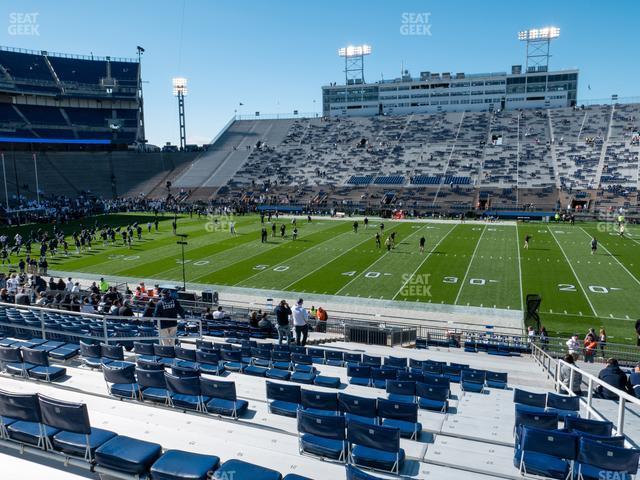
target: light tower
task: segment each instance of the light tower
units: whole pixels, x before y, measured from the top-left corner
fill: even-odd
[[[172,79],[173,89],[173,95],[178,98],[179,118],[180,142],[180,149],[184,150],[186,146],[186,132],[185,121],[184,98],[188,94],[187,85],[187,79],[182,77],[177,77]]]
[[[550,52],[550,47],[551,41],[559,37],[560,33],[560,28],[551,26],[542,28],[525,30],[518,33],[518,40],[526,42],[526,68],[525,72],[548,71]]]
[[[364,56],[371,54],[372,50],[371,46],[367,45],[361,45],[357,46],[349,46],[338,49],[338,55],[345,58],[345,84],[364,83]]]

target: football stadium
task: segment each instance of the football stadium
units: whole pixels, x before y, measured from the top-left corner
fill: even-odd
[[[592,11],[577,12],[569,2],[542,2],[534,8],[486,9],[471,2],[359,2],[319,5],[284,2],[182,0],[171,5],[146,1],[87,4],[7,1],[0,9],[7,26],[0,39],[0,463],[4,478],[173,480],[436,479],[633,479],[638,475],[640,456],[640,107],[637,63],[619,51],[631,43],[640,6],[595,4]]]

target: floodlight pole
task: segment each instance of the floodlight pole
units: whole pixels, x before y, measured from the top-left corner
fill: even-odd
[[[7,212],[9,209],[9,201],[7,183],[5,160],[4,153],[0,153],[0,158],[2,162],[3,177],[4,183],[5,196],[6,206]]]
[[[185,246],[189,244],[186,242],[187,234],[177,234],[182,240],[175,242],[180,245],[181,245],[182,267],[183,287],[183,291],[186,291],[186,283],[185,260]]]
[[[37,162],[37,158],[35,153],[34,152],[33,157],[35,173],[36,188],[37,200],[38,204],[40,203],[39,186],[38,173]]]
[[[180,141],[180,149],[184,151],[186,144],[186,131],[185,120],[184,99],[184,95],[182,91],[179,91],[177,96],[178,100],[179,125]]]

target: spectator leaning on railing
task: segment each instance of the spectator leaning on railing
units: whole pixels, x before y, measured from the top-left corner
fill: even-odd
[[[571,376],[572,369],[568,366],[564,364],[560,366],[560,371],[559,373],[562,384],[566,386],[570,391],[579,396],[582,395],[581,385],[582,381],[582,377],[581,373],[577,370],[573,370],[573,379]],[[570,354],[568,354],[563,358],[566,363],[577,367],[574,357]]]

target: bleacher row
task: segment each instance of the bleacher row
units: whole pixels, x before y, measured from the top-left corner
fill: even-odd
[[[626,437],[619,435],[613,435],[613,422],[580,417],[580,397],[576,396],[560,395],[552,392],[544,393],[531,392],[514,388],[515,418],[514,432],[515,436],[514,465],[521,474],[542,476],[548,478],[589,480],[614,479],[627,479],[637,473],[640,459],[640,450],[626,447]]]

